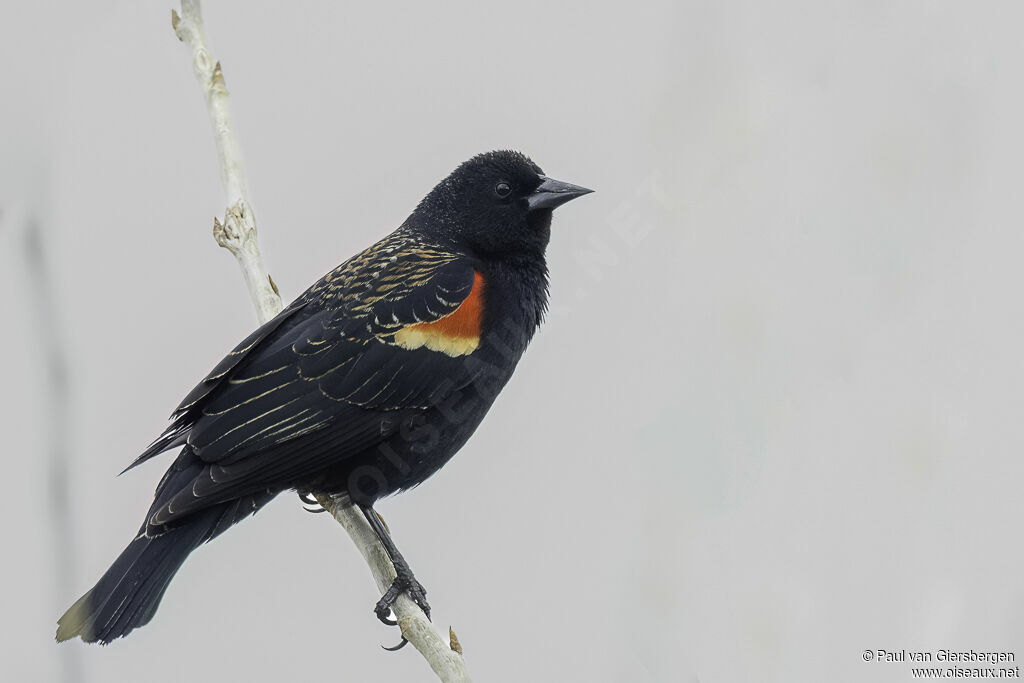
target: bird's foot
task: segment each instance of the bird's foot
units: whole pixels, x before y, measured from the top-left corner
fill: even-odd
[[[397,621],[390,618],[391,609],[400,594],[405,592],[414,603],[421,608],[429,621],[430,617],[430,607],[426,597],[426,590],[407,567],[396,567],[397,575],[393,583],[377,603],[374,610],[379,620],[388,625],[398,625]],[[409,642],[403,636],[399,644],[393,647],[385,647],[384,649],[390,651],[397,651]]]

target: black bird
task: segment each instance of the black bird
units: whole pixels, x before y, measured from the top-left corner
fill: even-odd
[[[391,556],[398,578],[374,608],[386,624],[391,604],[403,590],[430,615],[424,591],[372,507],[379,498],[416,486],[440,469],[468,440],[511,375],[543,317],[547,305],[548,273],[545,257],[553,209],[591,190],[546,177],[538,166],[519,152],[497,151],[470,158],[432,190],[398,230],[333,270],[233,349],[172,413],[170,426],[127,469],[175,447],[182,450],[156,488],[154,500],[137,535],[98,582],[58,620],[57,641],[74,638],[106,644],[151,620],[169,583],[190,552],[264,506],[284,490],[330,493],[360,508]]]

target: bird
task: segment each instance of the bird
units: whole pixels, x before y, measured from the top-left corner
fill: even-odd
[[[332,270],[230,351],[172,412],[169,426],[124,471],[175,448],[181,450],[156,487],[153,501],[136,536],[94,586],[59,618],[56,640],[80,639],[105,645],[150,622],[175,574],[192,551],[261,509],[282,492],[295,491],[304,499],[321,493],[360,510],[386,550],[397,572],[393,583],[373,608],[379,620],[391,625],[390,606],[403,591],[430,616],[426,594],[373,506],[382,498],[416,487],[443,467],[470,438],[509,379],[543,319],[548,305],[547,249],[554,209],[593,190],[548,177],[530,158],[517,151],[503,150],[474,155],[434,187],[395,231]]]

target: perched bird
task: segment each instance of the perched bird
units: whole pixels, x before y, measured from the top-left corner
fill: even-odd
[[[395,563],[397,578],[374,609],[386,624],[392,602],[404,591],[430,615],[425,593],[372,507],[379,498],[416,486],[436,472],[466,443],[508,380],[542,319],[547,305],[548,271],[545,258],[553,209],[591,190],[546,177],[538,166],[520,152],[500,151],[473,156],[433,189],[396,231],[334,269],[232,350],[173,412],[170,425],[127,469],[175,447],[181,452],[158,484],[152,504],[137,535],[91,590],[74,603],[58,621],[57,641],[75,638],[107,644],[151,620],[169,583],[190,552],[263,507],[282,491],[329,493],[361,509]]]

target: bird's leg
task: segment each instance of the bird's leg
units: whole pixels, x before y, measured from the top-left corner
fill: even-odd
[[[396,572],[396,577],[392,584],[375,606],[375,613],[382,622],[389,625],[397,625],[396,621],[389,618],[392,605],[400,594],[405,591],[430,620],[430,607],[426,599],[426,590],[415,577],[410,567],[394,543],[384,523],[371,506],[359,506],[362,512],[387,552]],[[398,646],[384,649],[397,650],[404,646],[407,642],[404,636]]]

